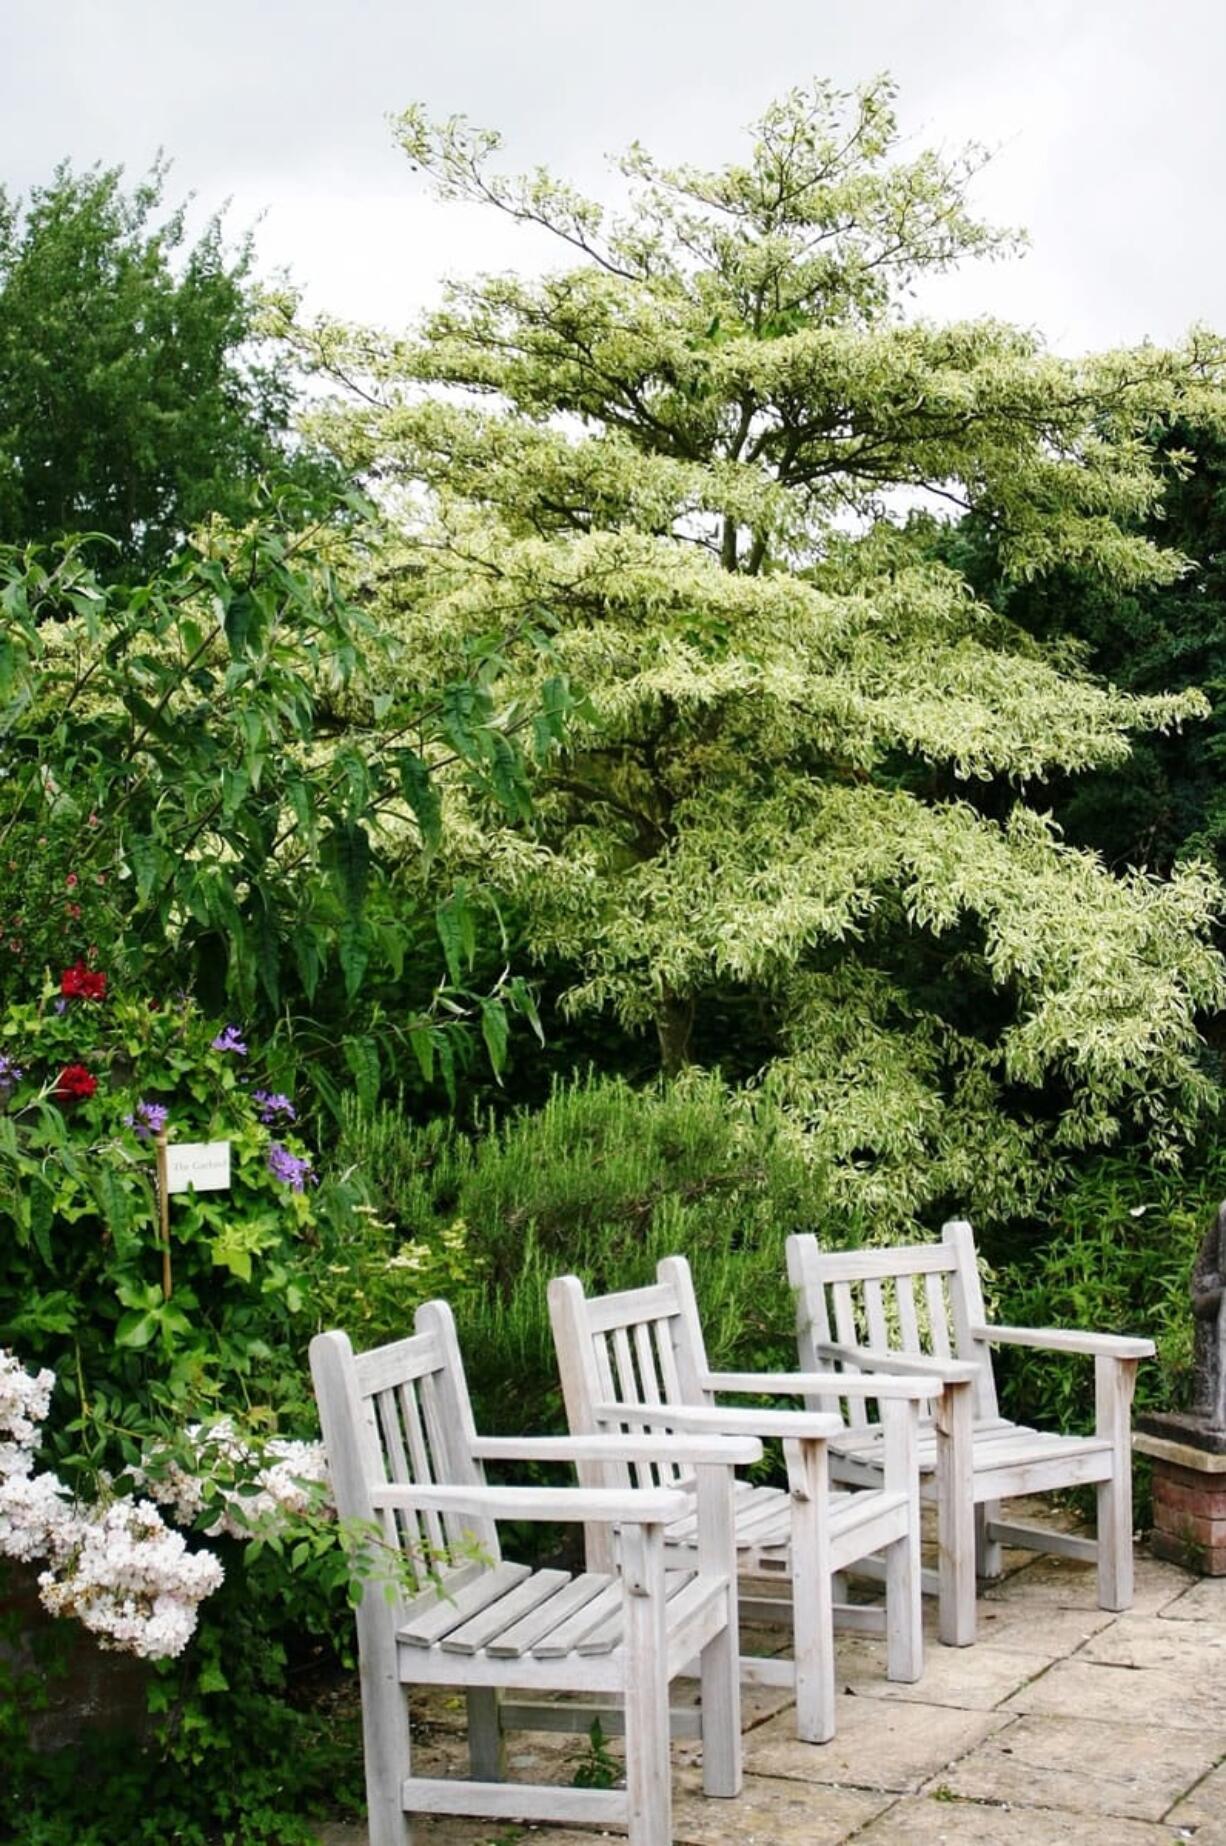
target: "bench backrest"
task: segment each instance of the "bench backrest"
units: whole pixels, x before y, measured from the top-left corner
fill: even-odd
[[[833,1362],[820,1351],[824,1345],[860,1346],[907,1354],[972,1361],[980,1367],[975,1387],[975,1415],[984,1418],[997,1414],[990,1350],[985,1342],[972,1340],[970,1328],[984,1325],[985,1317],[973,1233],[965,1220],[946,1223],[939,1243],[883,1248],[823,1249],[813,1234],[794,1234],[787,1239],[788,1276],[795,1294],[800,1364],[803,1370],[830,1371]],[[850,1426],[865,1427],[869,1414],[864,1399],[815,1398],[810,1407],[841,1412]],[[837,1369],[857,1372],[872,1369],[849,1362]]]
[[[700,1382],[708,1366],[688,1264],[683,1258],[665,1258],[658,1266],[656,1284],[589,1298],[577,1276],[557,1277],[549,1286],[549,1308],[569,1425],[574,1434],[600,1433],[593,1409],[599,1403],[625,1404],[629,1414],[635,1405],[704,1404],[711,1400]],[[692,1479],[692,1470],[667,1461],[637,1464],[581,1464],[579,1472],[584,1485],[620,1487],[684,1484]],[[625,1428],[635,1429],[632,1414],[627,1415]]]
[[[374,1511],[370,1496],[371,1487],[400,1482],[463,1485],[483,1484],[483,1471],[471,1453],[476,1432],[451,1309],[439,1300],[418,1308],[412,1336],[356,1355],[346,1334],[336,1331],[320,1334],[311,1343],[310,1359],[333,1490],[341,1518],[382,1526],[383,1542],[443,1573],[470,1568],[474,1544],[492,1561],[500,1557],[495,1525],[471,1516],[404,1509]]]

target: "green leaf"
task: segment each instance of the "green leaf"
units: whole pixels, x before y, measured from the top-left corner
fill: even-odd
[[[437,848],[441,837],[441,805],[427,766],[417,754],[409,750],[398,752],[397,762],[402,791],[418,823],[424,848],[429,855]]]
[[[435,1064],[434,1029],[428,1024],[415,1024],[408,1029],[409,1041],[426,1084],[432,1084],[434,1080]]]
[[[466,968],[471,968],[475,956],[476,944],[475,920],[467,898],[466,886],[461,883],[436,907],[436,925],[451,981],[456,986],[461,986]]]
[[[377,1043],[370,1037],[346,1036],[342,1042],[343,1055],[354,1079],[359,1099],[367,1109],[372,1109],[377,1102],[381,1084],[381,1068]]]
[[[137,1308],[123,1315],[117,1325],[115,1332],[115,1342],[119,1347],[141,1349],[148,1345],[158,1330],[159,1318],[157,1313]]]
[[[509,1029],[505,1008],[498,999],[484,998],[480,1002],[481,1029],[494,1075],[500,1079],[505,1066]]]
[[[50,1234],[54,1211],[54,1194],[42,1177],[36,1174],[30,1179],[28,1195],[29,1221],[29,1235],[39,1255],[48,1267],[52,1266],[53,1258]]]
[[[203,1695],[230,1691],[230,1684],[220,1664],[214,1659],[209,1659],[202,1666],[196,1682],[198,1692]]]

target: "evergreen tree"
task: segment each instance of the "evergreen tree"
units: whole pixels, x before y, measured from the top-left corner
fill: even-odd
[[[119,168],[80,173],[62,165],[50,184],[17,201],[0,189],[0,543],[26,544],[84,531],[107,534],[117,545],[110,568],[132,578],[165,565],[187,531],[210,513],[246,518],[257,480],[319,488],[334,478],[318,462],[294,453],[287,432],[293,399],[291,366],[285,351],[257,337],[262,306],[249,241],[230,251],[215,217],[189,247],[183,206],[163,215],[164,167],[126,193]]]

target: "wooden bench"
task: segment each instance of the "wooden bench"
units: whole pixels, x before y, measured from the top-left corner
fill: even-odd
[[[1130,1411],[1138,1362],[1155,1352],[1152,1340],[1061,1330],[988,1326],[972,1229],[964,1220],[945,1224],[941,1243],[883,1249],[825,1250],[811,1234],[787,1239],[788,1274],[796,1296],[800,1364],[807,1370],[836,1366],[837,1387],[805,1397],[809,1408],[833,1414],[846,1405],[847,1429],[830,1441],[832,1477],[855,1486],[882,1482],[886,1466],[884,1425],[870,1420],[860,1381],[865,1373],[928,1372],[932,1387],[918,1442],[922,1495],[937,1506],[940,1571],[924,1585],[940,1593],[939,1635],[947,1645],[968,1645],[976,1636],[976,1577],[999,1577],[1003,1544],[1097,1562],[1099,1606],[1116,1611],[1130,1607],[1133,1589]],[[1011,1421],[998,1413],[991,1347],[1004,1344],[1081,1354],[1095,1358],[1096,1431],[1091,1437],[1042,1431]],[[1094,1540],[999,1518],[1002,1500],[1087,1484],[1097,1489],[1098,1537]],[[855,1395],[844,1395],[843,1385],[856,1380]]]
[[[529,1460],[652,1466],[680,1452],[666,1437],[478,1438],[450,1310],[436,1301],[418,1309],[413,1336],[356,1356],[344,1332],[324,1332],[311,1343],[311,1364],[338,1512],[360,1539],[365,1565],[382,1581],[366,1582],[357,1610],[369,1834],[373,1846],[407,1846],[411,1812],[628,1828],[634,1846],[671,1846],[670,1681],[697,1662],[703,1692],[696,1724],[703,1743],[703,1787],[709,1795],[734,1796],[742,1786],[732,1468],[762,1455],[758,1441],[695,1436],[679,1444],[694,1486],[626,1492],[486,1485],[483,1461]],[[625,1731],[626,1787],[620,1790],[506,1783],[503,1778],[503,1734],[509,1728],[586,1729],[594,1694],[604,1729]],[[581,1522],[620,1531],[618,1567],[583,1571],[537,1570],[502,1559],[496,1523],[501,1519]],[[406,1686],[448,1686],[468,1695],[470,1779],[434,1778],[412,1774]],[[688,1516],[696,1522],[685,1570],[667,1570],[664,1532]],[[587,1706],[507,1700],[509,1689],[521,1695],[584,1694]]]

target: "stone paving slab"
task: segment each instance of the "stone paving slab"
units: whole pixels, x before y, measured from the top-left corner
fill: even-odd
[[[1101,1819],[1073,1813],[1003,1807],[921,1796],[898,1801],[886,1814],[854,1837],[856,1846],[1168,1846],[1177,1836],[1168,1827],[1122,1820],[1112,1821],[1106,1832]]]
[[[787,1711],[745,1737],[745,1765],[749,1773],[899,1793],[915,1791],[951,1761],[975,1748],[990,1734],[1010,1721],[1002,1715],[841,1695],[837,1704],[837,1736],[826,1745],[814,1746],[796,1739],[793,1712]]]
[[[707,1799],[701,1795],[701,1777],[692,1774],[679,1778],[674,1801],[673,1846],[793,1846],[839,1846],[893,1804],[893,1796],[854,1789],[815,1786],[783,1778],[748,1775],[741,1796],[734,1801]]]
[[[1181,1621],[1188,1620],[1202,1620],[1216,1622],[1226,1629],[1226,1577],[1193,1580],[1180,1596],[1164,1607],[1161,1612],[1162,1619]]]
[[[1096,1573],[1093,1566],[1057,1557],[1041,1556],[1024,1568],[988,1588],[981,1599],[981,1606],[1021,1599],[1033,1606],[1043,1602],[1070,1609],[1097,1609]],[[1134,1599],[1131,1613],[1135,1616],[1157,1614],[1194,1582],[1190,1574],[1177,1567],[1143,1555],[1136,1558]]]
[[[1215,1765],[1224,1747],[1221,1732],[1210,1738],[1188,1731],[1069,1718],[1027,1716],[990,1739],[943,1774],[943,1784],[957,1796],[1092,1815],[1161,1821],[1176,1800]]]
[[[1074,1652],[1088,1639],[1118,1618],[1096,1607],[1067,1609],[1048,1602],[1039,1610],[1023,1597],[1012,1597],[1008,1600],[979,1600],[977,1611],[977,1647],[985,1645],[998,1650],[1018,1650],[1029,1654],[1040,1653],[1052,1660],[1065,1657]],[[943,1649],[954,1656],[973,1650]]]
[[[1090,1638],[1081,1649],[1078,1658],[1138,1670],[1154,1668],[1199,1677],[1208,1674],[1216,1683],[1220,1692],[1226,1689],[1226,1626],[1203,1620],[1168,1620],[1162,1615],[1117,1622]],[[1226,1722],[1226,1698],[1222,1708]]]
[[[892,1682],[885,1677],[885,1648],[883,1642],[841,1642],[837,1652],[839,1686],[844,1692],[863,1698],[905,1701],[966,1710],[992,1710],[1049,1667],[1057,1656],[1047,1653],[1000,1649],[983,1642],[957,1649],[927,1643],[922,1678],[914,1683]]]
[[[1170,1826],[1187,1830],[1198,1846],[1226,1846],[1226,1763],[1223,1763],[1194,1787],[1187,1796],[1173,1807],[1165,1818]]]
[[[1123,1666],[1104,1665],[1079,1658],[1058,1663],[1011,1698],[1003,1710],[1054,1716],[1094,1718],[1108,1723],[1145,1725],[1152,1724],[1166,1728],[1208,1732],[1221,1738],[1226,1753],[1226,1711],[1221,1680],[1150,1668],[1135,1671]]]

